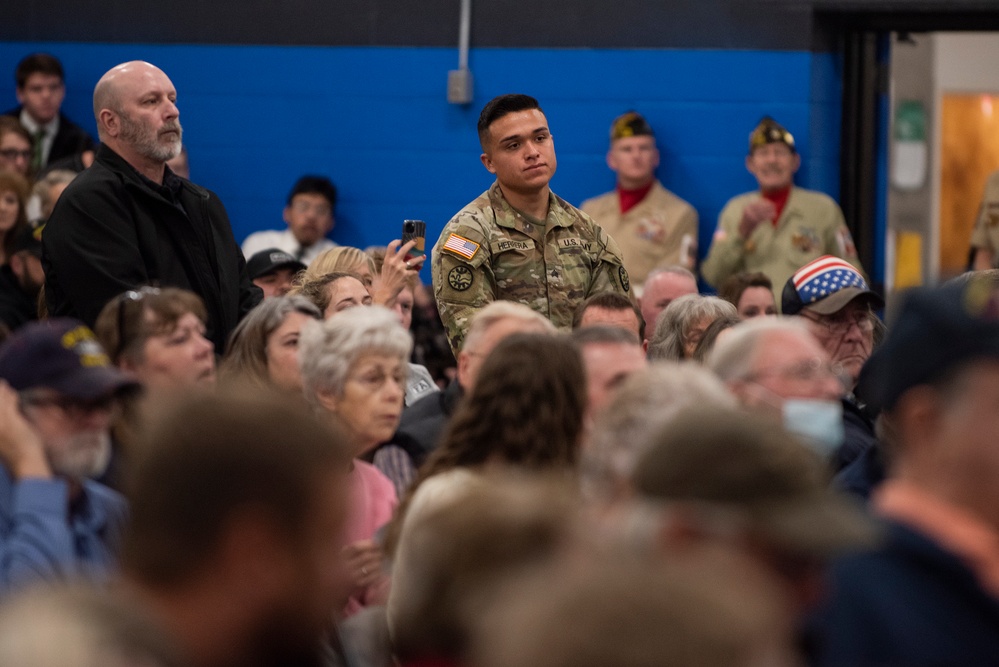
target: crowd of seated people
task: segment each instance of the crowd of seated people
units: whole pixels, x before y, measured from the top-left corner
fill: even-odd
[[[204,281],[136,283],[101,301],[92,322],[65,313],[67,285],[47,301],[42,273],[45,225],[65,225],[58,212],[81,212],[83,188],[99,187],[97,169],[125,169],[130,154],[111,107],[100,111],[101,149],[84,132],[68,155],[56,137],[77,127],[57,111],[63,74],[46,59],[28,59],[15,116],[0,121],[0,314],[6,327],[0,346],[0,665],[143,665],[170,667],[604,666],[985,665],[999,655],[999,459],[999,279],[992,270],[903,294],[890,324],[878,317],[884,304],[848,251],[803,259],[798,266],[749,267],[722,235],[710,266],[720,295],[699,294],[688,240],[644,268],[636,299],[620,266],[618,288],[578,298],[570,331],[561,330],[534,304],[501,299],[473,308],[454,359],[430,292],[418,279],[425,256],[400,238],[367,250],[332,243],[336,190],[326,176],[303,176],[288,195],[285,230],[258,236],[237,259],[240,304],[224,302]],[[751,137],[749,166],[759,172],[762,194],[726,214],[727,233],[777,244],[766,218],[823,200],[768,179],[793,175],[798,156],[788,132],[769,119]],[[671,193],[646,178],[658,159],[650,126],[634,112],[615,123],[611,137],[619,189],[601,200],[622,230]],[[192,193],[213,197],[171,170],[180,142],[170,139],[171,150],[135,160],[163,178],[138,180],[176,211]],[[99,83],[124,95],[138,82],[169,83],[151,64],[125,63]],[[72,157],[95,164],[70,187],[70,203],[52,209],[74,174]],[[459,294],[474,280],[457,265],[443,278]],[[223,258],[188,246],[224,283]],[[165,133],[174,133],[176,99],[167,88]],[[239,253],[230,231],[206,246]],[[456,248],[475,263],[477,242]]]

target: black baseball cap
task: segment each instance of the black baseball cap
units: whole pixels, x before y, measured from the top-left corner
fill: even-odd
[[[247,271],[251,280],[264,276],[282,268],[290,268],[297,272],[305,269],[306,265],[290,254],[276,248],[269,248],[256,253],[247,261]]]
[[[985,277],[971,277],[967,282],[936,288],[916,288],[906,293],[897,315],[889,326],[887,336],[862,369],[858,384],[858,395],[863,395],[873,409],[891,409],[905,392],[918,385],[931,384],[962,364],[978,359],[999,359],[999,290]]]

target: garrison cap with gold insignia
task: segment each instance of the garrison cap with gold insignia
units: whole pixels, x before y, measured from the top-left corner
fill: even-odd
[[[651,127],[641,115],[634,111],[629,111],[614,120],[610,132],[610,137],[612,141],[618,139],[637,136],[655,136]]]
[[[749,149],[750,155],[755,149],[771,143],[783,143],[789,147],[793,152],[796,152],[795,142],[792,134],[785,128],[769,116],[765,116],[751,133],[749,137]]]

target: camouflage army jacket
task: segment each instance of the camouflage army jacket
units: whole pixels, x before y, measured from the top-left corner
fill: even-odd
[[[629,296],[630,284],[618,246],[590,217],[551,193],[547,218],[542,226],[509,205],[497,183],[456,214],[445,226],[432,252],[432,279],[439,311],[454,352],[459,350],[471,317],[476,310],[495,300],[510,300],[525,304],[563,329],[570,328],[574,310],[587,296],[600,292],[612,290]]]

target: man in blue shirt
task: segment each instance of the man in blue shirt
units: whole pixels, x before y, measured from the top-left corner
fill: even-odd
[[[112,366],[90,329],[74,319],[56,319],[25,325],[0,346],[0,592],[34,582],[82,578],[102,582],[116,563],[116,549],[127,511],[124,499],[114,491],[89,479],[104,471],[110,456],[110,423],[119,395],[137,384]]]

